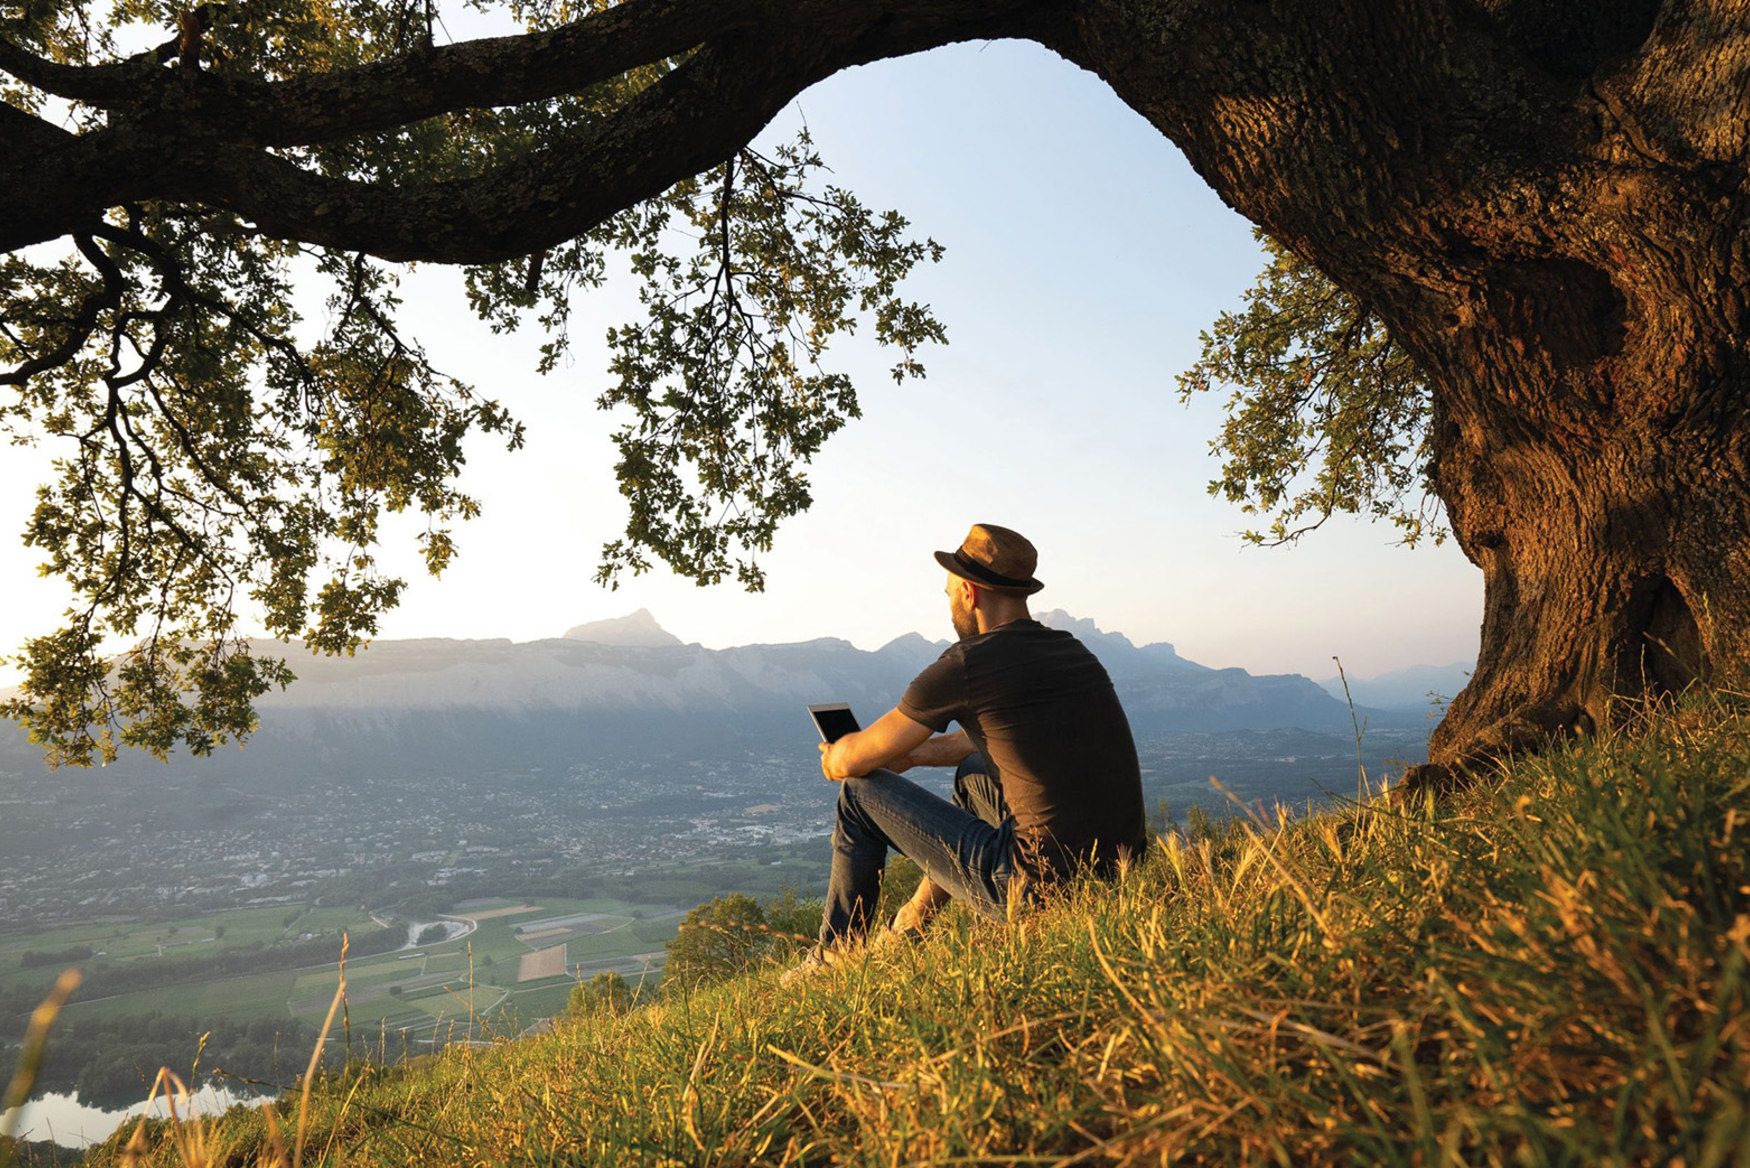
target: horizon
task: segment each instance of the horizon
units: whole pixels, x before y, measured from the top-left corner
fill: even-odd
[[[914,636],[930,644],[946,646],[954,643],[951,636],[933,635],[923,630],[906,630],[878,642],[860,643],[847,637],[830,634],[793,640],[762,640],[717,644],[678,637],[645,605],[615,616],[579,622],[561,632],[522,638],[489,635],[464,637],[429,635],[402,637],[378,637],[359,647],[359,653],[367,653],[372,645],[437,640],[461,643],[502,642],[517,645],[531,645],[549,641],[571,640],[624,648],[664,647],[625,642],[599,641],[572,635],[576,630],[589,627],[622,625],[647,616],[653,630],[675,639],[675,647],[698,648],[711,653],[752,647],[804,645],[826,640],[847,644],[861,652],[872,653]],[[1054,607],[1029,613],[1031,618],[1052,627],[1062,627],[1046,618],[1061,617],[1066,623],[1093,624],[1096,633],[1102,637],[1119,636],[1138,650],[1164,646],[1184,660],[1216,670],[1245,667],[1200,660],[1180,652],[1174,640],[1140,640],[1121,629],[1108,627],[1097,620]],[[1418,661],[1376,673],[1361,674],[1344,666],[1344,672],[1352,682],[1372,682],[1394,674],[1420,670],[1471,669],[1475,657],[1448,661]],[[1322,685],[1339,679],[1335,662],[1327,674],[1312,674],[1284,670],[1265,673],[1245,670],[1253,676],[1302,676]],[[285,643],[264,637],[252,637],[275,644]]]

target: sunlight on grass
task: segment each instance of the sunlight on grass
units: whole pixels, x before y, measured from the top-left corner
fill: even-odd
[[[1005,927],[951,912],[928,940],[779,991],[776,967],[688,996],[563,1024],[549,1035],[445,1053],[413,1064],[312,1074],[307,1163],[1044,1164],[1086,1163],[1750,1165],[1750,1032],[1745,1011],[1750,955],[1750,874],[1743,833],[1750,814],[1750,719],[1716,699],[1650,711],[1600,738],[1519,762],[1445,802],[1371,799],[1304,819],[1241,820],[1194,844],[1171,836],[1118,885],[1085,884]],[[211,1120],[205,1143],[238,1164],[285,1162],[277,1125],[293,1103]],[[141,1125],[139,1163],[194,1164],[172,1122]],[[92,1163],[127,1158],[114,1141]]]

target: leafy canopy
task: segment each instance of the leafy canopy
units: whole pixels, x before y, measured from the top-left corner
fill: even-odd
[[[580,980],[571,988],[568,998],[568,1014],[575,1018],[591,1018],[606,1015],[624,1014],[638,1003],[643,994],[642,982],[636,985],[627,982],[618,972],[608,971],[596,974],[587,982]]]
[[[401,324],[397,291],[409,243],[393,231],[340,247],[320,205],[278,233],[232,209],[166,200],[119,200],[52,243],[0,258],[0,419],[14,443],[48,443],[59,455],[23,537],[78,597],[62,628],[23,646],[24,686],[3,712],[25,724],[54,764],[110,760],[121,745],[203,753],[254,728],[253,700],[293,676],[283,661],[253,653],[244,622],[322,652],[352,652],[406,587],[377,563],[384,513],[415,513],[426,567],[437,575],[454,555],[453,525],[479,512],[459,483],[469,442],[485,434],[516,448],[523,433],[505,406],[436,367]],[[867,321],[879,342],[898,348],[895,379],[922,375],[918,350],[946,336],[928,307],[902,298],[899,283],[943,249],[833,184],[806,131],[765,153],[745,146],[563,239],[465,270],[470,305],[494,330],[542,329],[538,371],[551,373],[567,351],[573,297],[601,286],[619,256],[639,283],[642,317],[610,330],[611,368],[598,404],[619,416],[617,476],[629,510],[624,534],[603,547],[599,581],[664,564],[705,584],[732,578],[754,590],[779,523],[809,506],[808,462],[859,409],[855,387],[822,364],[831,340]],[[557,53],[591,79],[507,100],[436,47],[448,35],[433,5],[402,0],[246,0],[187,8],[162,0],[31,0],[0,10],[0,117],[47,142],[60,132],[98,137],[124,123],[145,135],[183,99],[198,111],[237,97],[242,143],[258,153],[238,188],[296,173],[295,191],[326,181],[357,210],[361,192],[461,191],[482,177],[528,212],[549,196],[536,183],[573,144],[672,128],[715,107],[686,96],[730,84],[758,62],[659,28],[618,56],[605,44],[633,26],[610,0],[470,0],[524,32],[520,50],[518,84],[534,85]],[[1304,263],[1270,245],[1272,259],[1242,311],[1218,319],[1180,395],[1230,386],[1215,492],[1270,520],[1254,541],[1290,541],[1340,509],[1392,520],[1410,543],[1432,533],[1426,385],[1377,320]],[[297,104],[298,83],[371,71],[449,86],[450,112],[393,122]],[[305,318],[293,293],[325,286],[321,314]],[[118,85],[152,90],[144,123]],[[715,10],[649,9],[706,23]],[[293,85],[281,106],[263,84]]]
[[[240,629],[250,615],[269,634],[325,652],[352,652],[406,586],[377,565],[382,514],[412,511],[426,519],[419,546],[433,575],[453,556],[452,524],[479,511],[457,484],[470,438],[484,434],[518,447],[523,432],[504,406],[435,367],[399,322],[401,263],[271,236],[236,214],[190,203],[122,204],[72,235],[65,253],[36,248],[0,260],[0,383],[14,388],[0,419],[14,443],[50,443],[60,454],[24,537],[79,598],[62,628],[23,646],[24,686],[3,712],[25,724],[54,764],[109,760],[124,743],[162,757],[180,745],[198,754],[254,728],[253,699],[293,676],[283,661],[255,655]],[[831,339],[871,319],[876,339],[901,351],[894,377],[921,376],[918,347],[945,336],[927,307],[900,298],[898,282],[941,248],[912,238],[901,215],[872,213],[850,192],[820,181],[825,169],[806,133],[768,155],[749,149],[547,251],[466,270],[470,304],[497,331],[535,323],[546,332],[538,368],[549,373],[566,351],[572,297],[604,283],[612,254],[629,256],[646,316],[610,331],[611,380],[599,403],[620,413],[618,480],[630,507],[625,535],[603,549],[601,581],[661,562],[704,583],[733,577],[755,589],[777,524],[810,504],[806,466],[828,436],[860,411],[849,380],[820,366]],[[35,0],[0,17],[0,37],[55,63],[81,65],[122,58],[121,39],[168,39],[136,60],[267,80],[357,66],[417,51],[441,33],[429,4],[260,0],[188,10],[156,0],[121,0],[108,8]],[[276,151],[309,173],[348,180],[458,181],[513,161],[612,115],[678,64],[669,59],[560,98],[459,111],[392,129]],[[547,30],[609,8],[605,0],[513,0],[506,15],[525,30]],[[32,113],[52,105],[44,91],[7,77],[0,100]],[[292,292],[316,280],[329,288],[321,320],[300,317]],[[67,101],[68,124],[95,131],[107,113]],[[103,648],[114,637],[131,646],[112,662]]]
[[[1423,375],[1378,317],[1309,264],[1258,231],[1269,260],[1238,312],[1224,312],[1203,335],[1201,359],[1178,378],[1180,400],[1220,388],[1228,390],[1223,427],[1210,448],[1222,461],[1220,476],[1209,484],[1209,492],[1239,505],[1244,514],[1268,518],[1268,525],[1243,533],[1250,543],[1291,543],[1341,511],[1394,523],[1406,544],[1446,538],[1431,482],[1430,393]]]

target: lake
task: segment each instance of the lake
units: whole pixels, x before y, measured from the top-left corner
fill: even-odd
[[[77,1094],[51,1093],[29,1100],[20,1108],[0,1116],[0,1129],[8,1129],[16,1138],[32,1140],[51,1140],[67,1147],[80,1148],[103,1141],[130,1119],[136,1119],[147,1112],[145,1101],[128,1108],[107,1109],[80,1103]],[[220,1113],[232,1106],[259,1103],[263,1097],[234,1091],[224,1087],[208,1085],[189,1096],[194,1114],[211,1115]],[[155,1119],[169,1116],[168,1101],[161,1096],[153,1100],[150,1113]],[[186,1119],[191,1109],[178,1101],[178,1114]]]

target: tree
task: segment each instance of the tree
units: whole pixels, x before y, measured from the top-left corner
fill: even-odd
[[[786,964],[814,943],[820,931],[825,903],[819,898],[801,898],[795,886],[785,885],[777,895],[766,900],[762,907],[768,939],[767,957],[780,964]],[[911,863],[896,855],[888,865],[888,877],[893,873],[895,860],[901,863]],[[882,891],[884,901],[890,886],[884,878]]]
[[[514,5],[527,36],[438,49],[431,42],[431,5],[418,18],[404,0],[338,6],[318,23],[305,8],[255,2],[184,9],[150,0],[117,4],[116,16],[179,28],[161,48],[123,60],[98,14],[51,0],[0,24],[0,69],[16,80],[0,92],[1,181],[12,196],[19,173],[94,148],[111,176],[128,168],[106,128],[145,109],[96,77],[143,83],[177,107],[200,89],[331,82],[411,66],[446,95],[413,99],[390,77],[312,98],[317,106],[387,98],[401,113],[328,110],[325,128],[257,127],[219,151],[248,169],[329,186],[311,213],[329,223],[343,189],[411,192],[419,184],[448,205],[469,185],[513,220],[606,178],[560,173],[604,143],[623,190],[547,231],[492,240],[461,222],[456,237],[387,248],[278,230],[252,209],[190,193],[123,191],[62,219],[30,196],[0,213],[0,320],[0,381],[20,391],[0,416],[17,437],[59,440],[70,450],[25,533],[84,601],[65,628],[25,646],[26,684],[6,709],[46,745],[51,763],[108,760],[120,744],[203,752],[254,727],[253,699],[292,678],[283,661],[255,656],[237,632],[239,601],[256,604],[268,632],[329,652],[350,652],[405,586],[376,568],[380,516],[414,508],[429,518],[420,545],[434,575],[452,556],[448,524],[478,510],[455,486],[468,434],[486,431],[518,446],[521,432],[506,410],[435,368],[397,324],[394,261],[467,262],[471,305],[498,330],[536,318],[550,334],[539,367],[549,369],[564,352],[571,295],[601,283],[608,250],[630,253],[647,313],[610,336],[615,381],[600,403],[627,408],[635,420],[618,432],[619,479],[631,506],[626,537],[603,548],[602,579],[662,560],[706,583],[732,576],[755,588],[778,521],[808,506],[807,460],[859,407],[851,384],[819,364],[831,338],[870,318],[877,339],[900,349],[895,378],[922,374],[914,350],[944,334],[926,309],[898,297],[897,282],[940,248],[910,239],[902,216],[870,213],[849,191],[817,183],[822,164],[806,134],[769,154],[697,142],[686,165],[642,166],[627,149],[681,144],[671,122],[710,93],[726,63],[639,31],[643,2],[623,12],[600,3]],[[287,303],[294,264],[332,282],[327,333],[307,341]],[[47,95],[72,103],[75,133],[40,118]],[[70,240],[65,258],[15,254],[26,244]],[[138,641],[113,665],[101,653],[105,633]],[[736,110],[732,122],[752,134],[769,117]]]
[[[840,192],[810,193],[811,146],[762,160],[745,145],[794,94],[834,71],[963,39],[1029,37],[1098,75],[1173,142],[1222,197],[1339,292],[1414,364],[1427,393],[1380,434],[1412,481],[1424,473],[1462,550],[1483,570],[1487,598],[1478,667],[1430,746],[1436,768],[1596,724],[1615,695],[1667,690],[1750,666],[1749,332],[1750,56],[1742,0],[976,0],[631,0],[622,4],[519,1],[523,35],[438,47],[426,10],[397,0],[310,11],[259,0],[179,11],[159,0],[123,0],[117,11],[167,32],[158,48],[129,58],[76,6],[43,0],[0,29],[0,68],[15,79],[0,110],[0,246],[16,254],[0,274],[16,416],[57,431],[78,450],[29,533],[114,629],[171,622],[108,675],[89,618],[28,648],[32,676],[14,713],[74,762],[107,745],[78,738],[93,711],[150,749],[247,730],[251,697],[287,676],[236,646],[227,614],[239,591],[267,607],[270,630],[344,650],[400,588],[370,573],[378,509],[416,505],[434,518],[426,549],[435,568],[450,555],[443,524],[472,506],[452,485],[462,433],[478,427],[516,439],[508,414],[436,372],[393,326],[392,262],[469,263],[475,306],[501,328],[532,311],[562,339],[569,293],[597,281],[604,247],[629,247],[648,280],[649,319],[616,333],[616,400],[635,408],[619,469],[633,519],[604,566],[639,570],[652,554],[702,578],[758,581],[757,554],[808,495],[798,467],[856,407],[848,384],[813,369],[820,342],[865,307],[914,373],[913,349],[941,331],[894,283],[933,249]],[[293,346],[280,290],[298,252],[335,281],[335,329],[311,348]],[[706,246],[688,258],[662,250],[666,224],[691,224]],[[65,262],[20,258],[17,248],[69,239]]]
[[[617,972],[608,971],[597,974],[587,982],[579,981],[570,992],[568,1000],[568,1013],[574,1017],[590,1017],[604,1013],[615,1014],[626,1013],[636,1002],[639,992]]]
[[[1178,823],[1168,799],[1162,797],[1157,800],[1153,813],[1149,816],[1148,831],[1151,836],[1163,837],[1178,831]]]
[[[683,920],[674,938],[667,943],[661,982],[665,991],[686,992],[733,977],[752,967],[765,953],[772,937],[760,904],[746,894],[732,893],[693,908]]]

